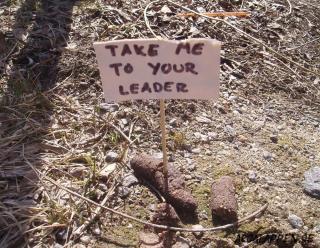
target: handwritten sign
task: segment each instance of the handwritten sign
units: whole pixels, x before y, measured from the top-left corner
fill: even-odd
[[[123,40],[104,42],[98,42],[94,44],[103,85],[103,90],[106,101],[120,101],[136,99],[213,99],[218,97],[219,91],[220,45],[219,41],[208,39],[193,39],[181,41],[177,41],[150,39],[141,39],[137,40]]]

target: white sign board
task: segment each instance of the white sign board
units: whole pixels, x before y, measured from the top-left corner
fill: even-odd
[[[218,41],[210,39],[194,39],[179,41],[151,39],[139,39],[137,40],[120,40],[94,43],[98,63],[102,80],[104,94],[106,101],[120,101],[136,99],[213,99],[218,97],[219,93],[220,49],[221,45]]]

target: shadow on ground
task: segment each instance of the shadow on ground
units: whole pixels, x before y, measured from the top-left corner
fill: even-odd
[[[63,47],[67,46],[72,19],[72,12],[75,1],[71,0],[62,1],[34,0],[25,0],[16,12],[11,37],[6,39],[7,45],[14,48],[10,55],[14,58],[9,73],[9,78],[0,78],[2,82],[7,82],[1,99],[0,112],[0,224],[0,247],[21,247],[27,243],[32,247],[32,237],[28,237],[28,230],[41,225],[43,217],[36,207],[41,198],[41,182],[33,168],[40,168],[44,162],[40,155],[44,148],[42,144],[43,137],[48,133],[48,127],[51,121],[51,114],[53,106],[43,93],[53,88],[58,80],[59,70],[59,60],[61,56]],[[7,7],[12,7],[8,1]]]

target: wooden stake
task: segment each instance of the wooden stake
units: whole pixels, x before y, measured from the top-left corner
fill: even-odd
[[[160,99],[160,126],[162,135],[161,140],[162,144],[163,160],[163,170],[164,178],[167,179],[168,175],[168,162],[166,146],[166,136],[165,117],[165,103],[164,99]]]

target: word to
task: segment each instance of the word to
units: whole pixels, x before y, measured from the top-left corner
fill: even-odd
[[[123,40],[104,42],[96,42],[94,44],[102,81],[104,94],[106,101],[121,101],[137,99],[213,99],[218,97],[219,93],[220,46],[220,42],[209,39],[193,39],[181,41],[177,41],[150,39],[142,39],[134,40]]]

